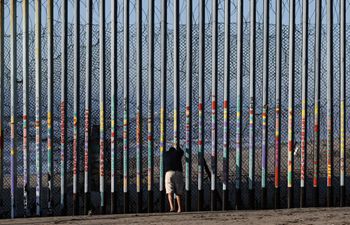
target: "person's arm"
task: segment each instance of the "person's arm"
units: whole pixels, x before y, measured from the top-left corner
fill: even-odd
[[[180,147],[178,151],[179,151],[179,156],[182,157],[183,157],[184,153],[184,152]]]

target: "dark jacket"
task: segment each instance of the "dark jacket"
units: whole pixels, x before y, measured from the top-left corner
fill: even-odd
[[[180,147],[177,151],[176,149],[172,147],[168,151],[164,152],[163,157],[164,155],[164,169],[165,173],[168,171],[177,171],[181,172],[183,171],[182,164],[182,158],[184,154],[184,152]]]

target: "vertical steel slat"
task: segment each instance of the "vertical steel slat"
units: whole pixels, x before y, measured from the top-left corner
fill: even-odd
[[[67,113],[66,108],[67,90],[67,29],[68,7],[68,0],[62,0],[61,15],[62,26],[61,45],[61,85],[60,114],[60,136],[61,150],[60,154],[61,164],[60,171],[61,169],[60,181],[61,185],[60,196],[60,201],[61,215],[66,215],[67,207],[67,196],[66,191],[67,177],[66,173],[67,167],[67,159],[66,161],[67,153],[66,137],[67,135]]]
[[[179,136],[178,132],[179,124],[179,0],[174,0],[174,52],[174,75],[173,80],[174,84],[174,141],[173,145],[177,148],[179,144],[178,142]]]
[[[100,213],[103,214],[105,213],[105,162],[104,164],[105,158],[105,128],[104,130],[105,124],[105,0],[100,0],[99,3],[100,8],[99,21],[99,25],[100,29],[99,29],[100,59],[99,61],[100,65],[99,91],[100,105],[100,142],[99,140],[100,148],[99,160],[100,162],[100,181],[99,179],[100,187]]]
[[[48,210],[48,215],[53,215],[53,185],[53,152],[52,154],[53,146],[53,120],[52,122],[53,116],[53,103],[54,99],[53,92],[54,74],[53,49],[53,31],[54,33],[53,26],[53,0],[47,0],[47,13],[48,43],[48,72],[47,76],[48,81],[47,86],[48,101],[47,116],[47,157],[48,171],[47,175],[48,189],[48,200],[47,204]]]
[[[327,206],[329,207],[333,206],[333,148],[333,65],[333,7],[333,0],[327,0]]]
[[[10,152],[11,156],[10,164],[11,182],[11,218],[15,218],[17,214],[16,196],[17,182],[17,154],[16,131],[16,111],[17,95],[16,97],[17,91],[17,82],[16,78],[17,74],[17,46],[16,42],[17,36],[17,24],[16,19],[17,15],[16,11],[17,9],[15,0],[11,0],[10,4],[10,11],[11,15],[10,15],[11,49],[11,64],[10,87],[11,91],[10,110],[10,115],[11,143],[11,148]]]
[[[137,53],[136,66],[137,79],[136,84],[136,168],[136,180],[137,202],[137,213],[142,212],[142,141],[142,83],[142,0],[137,0],[136,10],[137,16],[136,22],[137,30],[137,38],[136,49]]]
[[[153,212],[153,195],[154,173],[154,136],[153,138],[154,132],[154,115],[153,117],[154,111],[154,0],[148,0],[148,138],[147,136],[148,144],[148,188],[147,186],[148,194],[148,211],[149,213]]]
[[[79,123],[80,119],[79,115],[80,97],[79,99],[80,89],[80,0],[76,0],[75,3],[75,11],[74,34],[74,65],[73,88],[73,115],[74,119],[73,124],[73,215],[79,215],[79,192],[78,194],[79,186],[79,158],[78,160],[79,154]]]
[[[302,84],[302,92],[301,127],[301,153],[300,174],[301,172],[300,179],[300,206],[305,208],[306,202],[306,189],[305,191],[306,186],[305,184],[307,173],[306,174],[307,168],[307,110],[308,98],[307,94],[308,84],[308,27],[309,1],[305,0],[303,2],[303,32],[302,36],[303,41],[302,54],[302,78],[301,76]]]
[[[240,208],[241,200],[241,188],[242,166],[242,133],[241,135],[242,129],[242,89],[243,67],[243,6],[244,0],[238,0],[237,3],[237,74],[236,78],[237,80],[236,103],[236,162],[236,168],[235,191],[235,197],[236,201],[235,206],[236,209]]]
[[[124,0],[124,88],[123,95],[124,99],[123,128],[123,181],[124,203],[124,213],[129,213],[129,195],[128,191],[129,177],[129,138],[129,4],[130,4],[128,0]]]
[[[0,201],[3,201],[3,194],[4,186],[3,188],[4,162],[4,136],[3,138],[4,112],[3,108],[4,106],[4,54],[4,19],[5,21],[4,12],[4,1],[0,0]]]
[[[263,74],[262,105],[263,105],[262,112],[262,159],[261,186],[262,190],[261,197],[262,197],[261,202],[261,206],[264,210],[267,206],[267,179],[268,169],[267,165],[268,147],[268,96],[269,88],[268,90],[269,70],[269,20],[270,0],[264,0],[264,20],[263,33],[264,37],[263,50]]]
[[[198,83],[199,87],[198,100],[198,197],[197,206],[199,212],[203,209],[204,200],[203,179],[204,166],[203,164],[204,158],[204,114],[203,110],[204,104],[204,89],[205,67],[205,1],[200,1],[200,9],[199,15],[200,13],[199,24],[199,79]]]
[[[288,184],[287,183],[288,191],[288,199],[287,203],[289,209],[293,207],[293,177],[294,161],[293,157],[294,141],[294,85],[295,71],[294,67],[295,59],[295,35],[294,37],[295,31],[295,0],[290,0],[289,11],[289,72],[288,95],[288,178],[287,176]]]
[[[218,68],[217,64],[218,60],[218,48],[217,50],[218,44],[218,0],[213,0],[212,3],[212,82],[211,86],[212,95],[211,124],[211,211],[216,210],[217,206],[216,186],[217,172],[217,115],[216,117],[217,111],[217,76]]]
[[[179,136],[178,132],[179,128],[179,0],[174,0],[174,13],[173,11],[174,17],[174,34],[173,32],[174,38],[174,46],[173,44],[174,50],[174,75],[173,79],[174,91],[174,125],[174,139],[173,144],[176,149],[179,145]]]
[[[345,178],[346,176],[346,159],[345,155],[346,141],[346,95],[345,83],[346,69],[346,11],[345,0],[341,0],[340,3],[340,61],[340,206],[345,206],[346,202]]]
[[[318,179],[319,173],[319,160],[320,138],[320,130],[319,126],[320,120],[319,114],[320,98],[320,87],[321,65],[321,40],[322,6],[322,1],[316,1],[315,4],[316,11],[315,22],[316,26],[315,37],[315,73],[314,96],[314,134],[313,155],[313,206],[316,207],[319,205],[319,186],[318,182],[319,178]]]
[[[111,126],[111,214],[116,213],[117,209],[116,203],[117,198],[116,193],[117,189],[116,184],[116,164],[115,166],[117,155],[116,156],[117,141],[116,129],[117,115],[116,109],[117,103],[117,45],[117,10],[118,4],[115,0],[111,0],[111,68]]]
[[[163,154],[166,147],[166,90],[167,68],[167,11],[167,0],[162,0],[162,7],[161,30],[161,56],[162,60],[161,65],[161,85],[160,120],[160,167],[159,182],[160,188],[159,186],[160,196],[160,211],[163,212],[165,211],[165,200],[164,179],[164,175]]]
[[[281,129],[281,99],[280,101],[281,95],[281,69],[282,59],[281,55],[282,35],[282,5],[280,0],[276,0],[276,70],[275,93],[275,143],[274,166],[274,190],[275,188],[274,195],[274,207],[279,209],[280,205],[280,167],[281,145],[280,133]]]
[[[251,0],[250,5],[250,67],[249,90],[250,101],[249,106],[249,177],[248,181],[249,201],[249,207],[254,209],[255,205],[255,187],[254,189],[255,183],[255,79],[256,73],[255,69],[256,53],[256,29],[255,31],[256,25],[256,0]]]
[[[30,184],[29,180],[30,172],[29,164],[28,139],[28,127],[29,123],[28,118],[28,98],[29,100],[28,93],[28,66],[29,62],[28,53],[29,52],[28,47],[28,0],[23,0],[22,5],[22,14],[23,20],[22,18],[23,28],[23,61],[22,65],[23,69],[23,197],[24,217],[29,216],[29,212],[28,203],[30,202],[29,197],[29,192]],[[1,16],[0,19],[1,21]]]
[[[231,10],[230,12],[231,6],[231,0],[225,0],[225,35],[224,46],[225,44],[224,51],[224,101],[223,105],[224,109],[223,128],[223,194],[222,209],[226,211],[228,206],[228,202],[229,170],[229,106],[230,90],[229,86],[230,74],[230,28]]]
[[[191,203],[192,198],[191,194],[192,168],[192,0],[187,0],[186,5],[187,3],[187,12],[186,41],[186,99],[186,111],[185,140],[186,144],[185,145],[185,169],[186,173],[185,182],[186,197],[185,202],[185,211],[188,212],[192,210]]]
[[[36,143],[35,147],[36,151],[36,216],[40,216],[42,212],[41,200],[42,184],[42,165],[41,132],[41,74],[41,0],[36,0],[35,3],[35,62],[36,66],[35,71],[35,121],[36,139],[35,143]]]
[[[86,9],[87,17],[87,28],[86,34],[87,38],[86,43],[86,62],[85,85],[85,112],[84,135],[84,215],[87,215],[90,208],[90,183],[89,179],[90,171],[90,164],[89,166],[90,160],[89,156],[90,144],[91,140],[90,139],[90,124],[91,124],[90,120],[91,96],[91,85],[92,63],[92,25],[93,13],[92,15],[93,4],[92,0],[88,0]]]

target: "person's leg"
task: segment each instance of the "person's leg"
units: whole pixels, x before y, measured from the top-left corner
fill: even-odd
[[[168,200],[170,208],[170,212],[173,212],[175,210],[174,203],[174,197],[173,199],[174,193],[170,192],[172,193],[168,193]]]
[[[178,212],[177,210],[178,213],[182,212],[182,202],[181,195],[176,195],[176,199],[178,208]]]
[[[174,193],[174,189],[173,178],[175,174],[175,172],[173,171],[167,171],[165,177],[165,183],[166,193],[168,197],[169,206],[170,208],[170,212],[171,212],[175,211],[174,202],[174,196],[173,198]]]
[[[183,176],[182,172],[176,171],[176,175],[175,178],[176,182],[175,187],[176,200],[178,208],[177,207],[177,212],[181,212],[183,211],[182,202],[182,198],[184,190],[184,187]]]

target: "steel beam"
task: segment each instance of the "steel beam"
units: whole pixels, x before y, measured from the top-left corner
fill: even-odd
[[[262,191],[261,196],[261,208],[264,209],[267,207],[267,179],[268,169],[267,165],[268,147],[268,95],[269,91],[268,87],[269,73],[269,20],[270,0],[264,0],[264,20],[263,33],[264,37],[263,50],[263,77],[262,102],[263,106],[262,113],[262,158],[261,187]]]
[[[10,151],[10,162],[11,184],[11,218],[15,218],[17,214],[16,196],[17,184],[17,154],[16,125],[17,91],[17,43],[16,45],[17,39],[17,23],[16,19],[17,15],[17,5],[16,7],[17,2],[14,0],[10,0],[10,21],[11,43],[11,63],[10,86],[10,97],[11,95],[10,104],[10,127],[11,131],[10,146],[11,150]]]
[[[103,214],[105,213],[105,207],[106,209],[105,200],[105,155],[104,157],[105,151],[105,128],[104,130],[105,124],[105,0],[100,0],[99,3],[100,10],[99,19],[99,40],[100,47],[99,45],[100,51],[99,50],[100,57],[99,61],[100,65],[99,89],[100,111],[100,138],[99,142],[100,146],[100,155],[99,153],[100,168],[100,213]]]
[[[174,13],[173,11],[174,19],[174,34],[173,32],[174,38],[173,36],[174,44],[174,58],[173,56],[174,64],[173,84],[174,92],[174,139],[173,144],[176,149],[179,145],[179,93],[179,0],[174,0],[174,9],[173,7]]]
[[[295,70],[294,66],[295,62],[295,0],[290,0],[289,11],[289,72],[288,95],[288,173],[287,178],[288,184],[287,182],[288,192],[288,198],[287,202],[288,208],[294,207],[293,196],[293,177],[294,161],[293,157],[294,143],[294,86]]]
[[[250,101],[249,106],[249,177],[248,182],[249,202],[249,206],[251,209],[255,208],[255,149],[255,79],[256,73],[255,69],[256,53],[256,0],[251,0],[250,3],[250,67],[249,90]]]
[[[123,181],[124,203],[124,213],[129,213],[129,194],[128,190],[129,178],[129,74],[129,34],[129,4],[130,4],[129,0],[124,0],[124,87],[123,96],[124,100],[123,127]]]
[[[89,179],[90,171],[90,164],[89,166],[90,159],[89,155],[90,145],[91,140],[90,139],[90,127],[91,121],[90,123],[91,97],[91,86],[92,64],[92,25],[93,13],[92,15],[93,4],[92,0],[88,0],[87,3],[86,14],[87,12],[87,29],[86,34],[87,38],[86,43],[86,62],[85,85],[85,112],[84,135],[84,192],[84,215],[87,215],[89,210],[91,209],[90,202],[90,183]]]
[[[322,14],[322,1],[315,1],[316,13],[316,17],[315,25],[316,23],[315,46],[315,73],[314,96],[314,129],[313,160],[313,206],[316,207],[319,205],[319,175],[319,161],[320,139],[320,126],[319,128],[320,120],[319,114],[320,98],[320,87],[321,65],[321,36]]]
[[[67,147],[66,143],[67,131],[67,112],[66,108],[67,90],[67,29],[68,7],[68,0],[63,0],[61,10],[62,31],[61,40],[61,85],[60,114],[60,140],[61,146],[60,157],[61,161],[60,170],[61,168],[60,181],[61,185],[60,192],[60,201],[61,215],[66,215],[67,207],[67,196],[66,192],[67,180],[67,176],[66,172],[67,168],[67,159],[66,161],[67,153]]]
[[[116,180],[117,176],[116,164],[115,166],[117,155],[116,156],[117,142],[116,128],[117,116],[117,68],[117,20],[118,16],[117,14],[118,4],[115,0],[111,0],[111,68],[110,66],[111,72],[111,214],[116,213],[117,209],[117,194],[116,196],[117,188],[116,186],[117,184]]]
[[[192,71],[192,27],[192,0],[187,0],[186,5],[187,3],[187,15],[186,44],[186,111],[185,140],[186,144],[185,145],[185,173],[186,171],[185,184],[186,197],[185,200],[185,211],[188,212],[192,210],[191,204],[192,198],[191,194],[192,176]]]
[[[24,217],[30,216],[30,213],[28,205],[30,201],[29,198],[29,194],[30,184],[29,180],[30,174],[28,144],[28,127],[29,123],[28,118],[28,98],[29,100],[28,91],[28,80],[29,76],[28,69],[29,60],[28,55],[29,51],[28,46],[28,33],[29,35],[28,28],[28,0],[23,0],[22,5],[22,17],[23,17],[22,21],[23,27],[23,45],[22,49],[23,53],[23,62],[22,66],[23,70],[23,197]]]
[[[2,202],[4,197],[3,195],[4,189],[3,185],[4,165],[4,134],[3,132],[4,128],[3,129],[4,121],[4,112],[3,108],[4,104],[4,68],[5,61],[4,56],[4,19],[5,21],[4,12],[4,0],[0,0],[0,202]]]
[[[333,0],[327,0],[327,206],[329,207],[333,206],[333,148],[333,65],[333,7]]]
[[[78,157],[80,148],[79,141],[79,132],[80,116],[79,118],[80,94],[80,0],[76,0],[75,3],[75,7],[74,38],[74,65],[73,88],[73,115],[74,119],[73,124],[73,215],[79,215],[79,192],[78,194],[79,186],[79,161]]]
[[[237,78],[236,107],[236,164],[236,168],[235,191],[235,209],[239,209],[241,205],[241,189],[242,167],[242,156],[241,158],[242,152],[242,90],[243,68],[243,6],[244,0],[238,0],[237,3],[237,73],[236,80]]]
[[[274,206],[276,209],[280,207],[280,167],[281,145],[281,140],[280,136],[281,126],[281,80],[282,73],[281,75],[282,61],[281,53],[282,39],[282,4],[280,0],[276,0],[276,69],[275,98],[275,144],[274,165]]]
[[[346,126],[346,95],[345,81],[346,71],[346,9],[345,0],[341,0],[340,3],[340,46],[340,104],[340,207],[345,206],[346,202],[346,191],[345,187],[346,167]]]
[[[148,194],[148,212],[151,213],[153,212],[153,196],[154,174],[154,132],[154,74],[154,0],[148,0],[148,138],[147,136],[148,144],[148,188],[147,186]]]
[[[35,141],[36,163],[36,215],[41,217],[42,209],[41,201],[42,195],[42,165],[41,132],[41,92],[42,94],[41,87],[41,28],[41,0],[36,0],[35,3],[35,124],[36,136]]]
[[[199,79],[198,108],[198,198],[197,205],[198,211],[203,210],[204,200],[203,178],[204,174],[204,115],[203,108],[205,103],[204,96],[204,92],[205,84],[204,86],[205,72],[205,1],[200,1],[200,7],[199,11],[200,16],[199,21]]]
[[[211,198],[211,202],[210,206],[212,212],[217,209],[216,183],[217,175],[217,79],[218,65],[217,67],[218,59],[218,0],[213,0],[212,3],[212,62],[212,75],[211,86],[212,84],[211,91],[212,96],[211,102],[212,100],[211,121]]]
[[[307,116],[308,96],[307,97],[308,84],[308,28],[309,0],[303,0],[303,32],[302,37],[303,35],[302,60],[302,75],[301,79],[302,85],[302,100],[301,131],[301,159],[300,169],[301,173],[300,178],[300,207],[306,207],[306,186],[305,184],[307,173],[306,174],[307,168]]]
[[[137,0],[136,5],[136,14],[137,19],[136,24],[137,28],[136,53],[137,54],[136,59],[136,71],[137,75],[136,88],[136,181],[137,201],[137,205],[136,209],[137,213],[142,213],[142,141],[142,83],[142,0]]]
[[[53,22],[54,18],[53,11],[53,0],[47,0],[47,16],[48,40],[47,38],[48,44],[48,72],[47,77],[48,81],[47,86],[47,92],[48,96],[47,99],[48,103],[47,108],[47,157],[48,171],[47,175],[48,189],[47,203],[48,211],[48,215],[53,215],[53,168],[53,152],[52,154],[53,146],[53,108],[54,94],[53,96],[54,91],[53,87],[54,79],[54,62],[53,53],[54,49],[53,36]]]
[[[230,74],[230,38],[231,16],[231,0],[225,0],[225,35],[224,46],[225,44],[224,51],[224,101],[223,105],[224,109],[223,132],[223,202],[222,209],[227,211],[228,207],[229,189],[228,190],[229,184],[229,110],[230,90],[229,86]]]
[[[163,156],[166,146],[166,91],[167,69],[167,12],[167,0],[162,0],[162,6],[161,29],[161,61],[162,59],[161,66],[161,85],[160,120],[160,163],[159,168],[160,166],[159,182],[160,188],[159,186],[160,196],[160,211],[163,212],[165,211],[165,193],[164,180],[165,172],[164,174]]]

